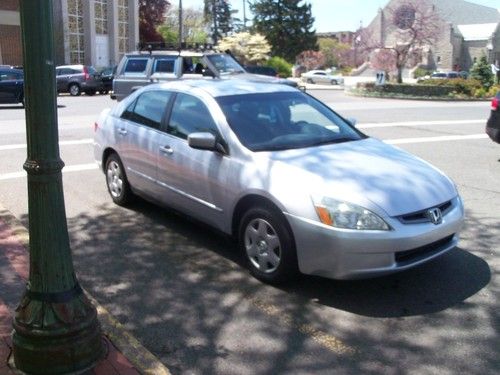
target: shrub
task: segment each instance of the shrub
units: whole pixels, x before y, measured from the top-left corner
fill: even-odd
[[[424,69],[425,68],[418,68],[414,71],[413,75],[415,79],[416,79],[427,76],[428,75],[430,76],[432,73],[432,71]]]
[[[292,65],[288,63],[285,59],[276,56],[271,58],[267,61],[265,65],[274,68],[278,73],[280,77],[286,78],[291,76],[292,74]]]
[[[471,70],[471,78],[477,79],[485,88],[487,90],[493,85],[494,81],[494,76],[491,70],[490,63],[489,65],[485,55],[483,55],[478,62],[475,63]]]
[[[453,87],[456,93],[468,96],[474,96],[474,94],[477,89],[482,87],[481,82],[477,80],[473,79],[430,79],[419,82],[419,84],[424,85],[442,86],[446,86]]]

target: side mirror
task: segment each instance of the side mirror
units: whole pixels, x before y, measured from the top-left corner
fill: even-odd
[[[214,151],[218,152],[222,154],[228,154],[225,146],[219,142],[218,142],[216,137],[212,133],[206,132],[195,132],[197,133],[192,133],[188,135],[188,145],[193,148],[201,150]]]
[[[214,78],[215,76],[215,75],[210,69],[206,68],[205,68],[202,73],[203,76],[206,77],[210,77]]]

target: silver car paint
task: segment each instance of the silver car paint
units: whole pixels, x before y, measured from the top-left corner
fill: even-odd
[[[118,117],[135,97],[146,90],[165,89],[186,91],[202,100],[209,110],[229,148],[229,155],[193,149],[187,145],[187,141],[154,131],[151,153],[143,156],[158,162],[156,172],[149,166],[140,173],[134,172],[125,157],[123,162],[133,189],[195,217],[231,235],[233,212],[240,199],[251,194],[268,199],[284,212],[292,229],[296,244],[300,271],[305,273],[340,279],[375,276],[408,268],[429,260],[455,246],[463,220],[464,211],[455,186],[444,174],[417,157],[375,139],[367,139],[312,148],[274,152],[252,152],[244,147],[230,129],[223,113],[213,97],[231,93],[296,91],[283,85],[262,85],[246,81],[239,82],[235,80],[215,83],[188,81],[149,86],[138,91],[117,105],[108,116],[103,115],[99,120],[101,131],[96,133],[94,153],[96,161],[101,165],[103,152],[108,147],[115,148],[120,157],[125,150],[113,128],[120,128],[124,122]],[[389,231],[365,231],[336,229],[319,222],[311,197],[318,194],[361,205],[382,217],[394,229]],[[440,225],[430,223],[409,225],[400,223],[396,216],[430,208],[451,199],[453,206]],[[410,264],[398,264],[395,260],[395,252],[417,248],[449,236],[456,235],[453,239],[431,256],[416,260]],[[173,151],[165,155],[159,149],[167,145]]]

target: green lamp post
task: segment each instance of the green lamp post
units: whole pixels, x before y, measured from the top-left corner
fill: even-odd
[[[83,293],[74,272],[66,220],[61,171],[64,165],[59,156],[54,56],[52,0],[21,0],[20,7],[24,60],[24,76],[27,134],[27,158],[24,167],[28,175],[29,230],[30,240],[30,272],[26,289],[14,316],[13,349],[15,368],[30,374],[61,374],[77,372],[92,367],[103,356],[103,348],[96,310]]]

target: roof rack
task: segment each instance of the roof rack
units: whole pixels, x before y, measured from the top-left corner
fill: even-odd
[[[179,46],[179,43],[152,42],[141,42],[137,46],[138,52],[148,51],[150,54],[154,51],[176,51],[180,52],[187,49],[196,51],[201,52],[210,51],[214,49],[214,45],[209,43],[190,43],[182,42]]]

